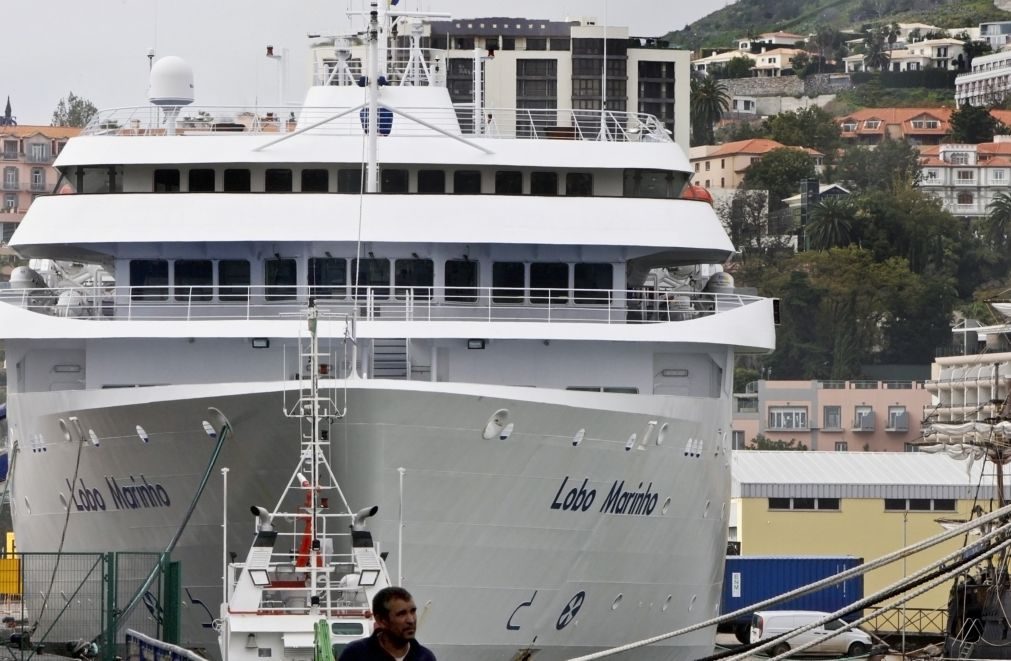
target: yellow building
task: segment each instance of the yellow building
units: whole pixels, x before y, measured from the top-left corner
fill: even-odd
[[[996,496],[991,467],[969,466],[963,461],[922,453],[835,453],[792,451],[774,452],[738,450],[732,454],[733,484],[729,538],[740,543],[741,555],[847,555],[861,557],[869,562],[898,549],[944,532],[937,518],[966,518],[977,501],[989,512],[991,498]],[[963,546],[961,536],[865,575],[864,594],[870,595]],[[946,609],[949,584],[944,584],[906,603],[912,617],[933,618],[938,626],[942,623],[934,609]]]

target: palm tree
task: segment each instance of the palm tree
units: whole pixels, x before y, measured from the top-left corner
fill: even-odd
[[[864,61],[866,69],[886,70],[890,60],[890,56],[885,47],[885,37],[880,33],[872,33],[866,37],[864,41],[865,47],[865,54]]]
[[[901,29],[897,22],[894,22],[890,25],[883,26],[881,30],[882,35],[889,45],[889,51],[891,51],[900,35]]]
[[[713,127],[729,109],[730,97],[723,83],[710,76],[706,75],[699,77],[692,76],[690,90],[690,108],[692,135],[692,145],[711,144],[715,141]]]
[[[843,247],[849,244],[852,237],[852,229],[855,212],[855,207],[846,195],[830,195],[824,197],[810,209],[810,218],[806,228],[806,235],[811,248],[817,250],[826,250],[833,247]]]
[[[984,222],[984,229],[987,235],[996,246],[1001,247],[1006,245],[1011,228],[1011,194],[1004,192],[997,194],[987,207],[988,214]]]

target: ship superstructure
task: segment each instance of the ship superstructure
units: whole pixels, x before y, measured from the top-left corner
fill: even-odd
[[[721,266],[735,251],[709,203],[685,198],[690,163],[655,117],[622,112],[521,110],[453,106],[438,70],[439,56],[412,45],[402,58],[384,47],[393,20],[405,26],[418,18],[376,7],[368,34],[348,39],[368,53],[363,63],[338,48],[299,108],[281,109],[199,108],[189,104],[186,64],[168,57],[155,64],[150,106],[102,112],[59,156],[60,193],[36,200],[10,244],[34,266],[15,272],[10,290],[0,291],[0,323],[8,355],[10,435],[18,456],[10,494],[20,550],[100,550],[160,550],[175,531],[211,455],[201,422],[209,405],[226,413],[235,431],[218,461],[244,478],[228,488],[229,544],[220,549],[221,489],[209,486],[175,550],[192,603],[214,603],[222,588],[218,557],[248,545],[250,508],[284,487],[297,426],[278,414],[312,372],[348,413],[329,432],[328,460],[349,502],[378,504],[372,536],[387,555],[392,580],[409,588],[419,604],[419,638],[443,659],[559,659],[668,631],[717,614],[728,515],[730,406],[735,352],[768,352],[774,345],[773,301],[739,292]],[[320,344],[331,357],[316,367],[292,361],[309,299],[317,306]],[[637,658],[695,658],[712,650],[712,633],[701,632],[639,652]],[[213,649],[209,615],[195,605],[184,612],[184,643]]]

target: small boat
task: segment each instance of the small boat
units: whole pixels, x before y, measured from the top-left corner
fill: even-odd
[[[286,410],[288,416],[302,418],[298,457],[289,482],[272,510],[255,504],[250,508],[255,520],[255,535],[244,563],[226,563],[224,592],[218,631],[223,661],[266,659],[282,661],[336,658],[348,643],[372,634],[371,605],[375,593],[391,584],[384,559],[365,524],[378,511],[376,505],[353,512],[328,463],[330,425],[344,416],[336,401],[321,394],[318,383],[321,372],[319,342],[315,331],[319,312],[311,303],[308,311],[309,340],[299,357],[312,367],[293,406]]]

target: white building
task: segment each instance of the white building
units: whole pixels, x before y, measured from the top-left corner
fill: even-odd
[[[1011,89],[1011,51],[1002,51],[996,53],[975,57],[972,61],[971,71],[956,77],[955,86],[955,103],[960,106],[967,104],[981,106],[1002,101]]]
[[[979,24],[980,38],[992,47],[994,51],[1002,50],[1011,40],[1011,21],[993,21]]]
[[[906,44],[904,48],[892,49],[889,53],[888,71],[914,71],[932,68],[937,69],[952,70],[957,69],[957,61],[960,55],[964,57],[964,44],[960,39],[942,38],[925,40]],[[868,70],[864,54],[856,54],[844,58],[846,72],[850,73]]]
[[[963,217],[982,217],[987,215],[987,207],[999,192],[1007,192],[1011,176],[1011,136],[997,136],[993,143],[971,144],[945,144],[921,148],[922,160],[922,173],[920,186],[941,199],[945,209],[955,215]]]
[[[755,66],[755,56],[746,51],[736,50],[732,50],[696,59],[691,62],[692,70],[701,73],[712,73],[714,69],[725,67],[731,60],[738,58],[743,58],[749,61],[751,67]]]

